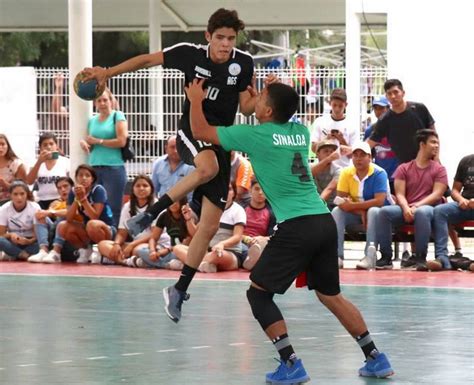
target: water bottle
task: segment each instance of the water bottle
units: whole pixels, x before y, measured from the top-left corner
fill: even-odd
[[[374,242],[370,242],[367,251],[367,260],[369,269],[375,269],[376,265],[377,253],[376,248]]]

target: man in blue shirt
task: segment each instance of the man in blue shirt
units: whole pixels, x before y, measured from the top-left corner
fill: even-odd
[[[176,135],[171,135],[166,142],[165,150],[166,154],[154,161],[152,169],[151,178],[158,198],[164,195],[174,185],[182,178],[190,173],[194,170],[194,167],[183,162],[180,157],[177,151],[176,140]],[[192,198],[192,193],[188,193],[188,202]]]

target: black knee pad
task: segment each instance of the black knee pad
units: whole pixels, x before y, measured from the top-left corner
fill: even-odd
[[[283,320],[283,316],[275,303],[274,304],[273,298],[274,294],[256,288],[252,286],[247,290],[247,295],[248,301],[250,305],[254,316],[261,326],[264,331],[271,325],[276,322]]]

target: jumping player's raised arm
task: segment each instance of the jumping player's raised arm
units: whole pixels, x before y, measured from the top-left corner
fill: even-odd
[[[108,68],[97,66],[90,68],[86,68],[82,71],[85,76],[83,81],[87,81],[95,78],[100,85],[105,84],[108,79],[123,73],[130,72],[163,64],[163,51],[159,51],[154,53],[138,55],[119,64]]]

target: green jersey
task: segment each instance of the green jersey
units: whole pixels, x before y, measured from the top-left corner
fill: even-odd
[[[268,122],[257,126],[249,125],[237,125],[226,127],[218,127],[217,132],[219,140],[223,148],[229,151],[234,150],[242,151],[248,155],[256,177],[272,207],[278,222],[306,215],[323,214],[330,213],[326,205],[319,196],[308,165],[308,149],[310,141],[308,128],[300,124],[290,122],[283,124]]]

